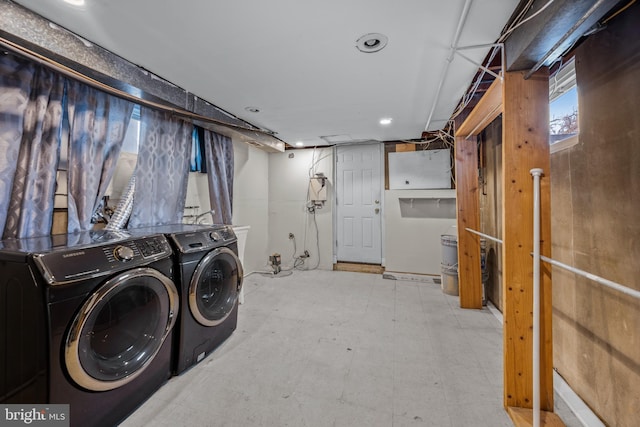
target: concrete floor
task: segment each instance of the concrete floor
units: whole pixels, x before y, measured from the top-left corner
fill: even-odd
[[[330,271],[296,271],[288,277],[266,277],[255,273],[245,279],[245,303],[240,308],[238,329],[223,345],[197,366],[170,381],[124,422],[122,426],[349,426],[461,426],[488,427],[513,426],[502,405],[502,349],[501,324],[489,310],[463,310],[458,307],[458,298],[443,294],[438,284],[384,279],[381,275]],[[579,425],[559,398],[557,411],[568,426]]]

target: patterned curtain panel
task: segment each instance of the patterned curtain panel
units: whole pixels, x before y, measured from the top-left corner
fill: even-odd
[[[186,197],[192,142],[192,133],[193,125],[183,120],[172,117],[170,113],[159,112],[141,106],[141,132],[136,169],[136,190],[134,195],[133,206],[128,228],[182,223]]]
[[[2,54],[0,60],[0,142],[0,224],[3,238],[15,238],[49,235],[51,230],[56,179],[56,171],[59,159],[60,133],[62,121],[62,101],[64,90],[64,79],[59,75],[43,67],[9,54]]]
[[[204,129],[205,143],[205,154],[208,174],[209,186],[209,191],[211,206],[215,211],[213,215],[213,219],[214,223],[227,224],[232,224],[232,207],[234,164],[234,156],[232,140],[229,137]]]
[[[69,81],[68,86],[69,142],[68,207],[68,229],[70,233],[79,231],[90,230],[92,226],[91,219],[106,191],[113,174],[123,141],[131,116],[134,104],[128,101],[120,99],[78,82]]]

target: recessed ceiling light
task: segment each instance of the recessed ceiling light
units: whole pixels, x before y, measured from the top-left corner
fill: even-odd
[[[76,6],[82,6],[86,3],[85,2],[84,0],[65,0],[63,1],[71,5]]]
[[[249,112],[256,113],[260,112],[260,109],[256,107],[250,106],[246,107],[245,106],[245,110]]]
[[[303,147],[304,145],[305,144],[301,141],[299,141],[294,144],[298,147]]]
[[[392,120],[391,118],[383,118],[378,122],[382,125],[387,125],[391,124]]]
[[[378,33],[369,33],[362,36],[356,41],[356,45],[357,49],[364,53],[370,53],[377,52],[381,50],[386,46],[388,41],[388,37],[382,34]]]

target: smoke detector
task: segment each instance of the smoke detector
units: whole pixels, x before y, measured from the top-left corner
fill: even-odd
[[[388,41],[388,37],[382,34],[378,33],[369,33],[362,36],[356,41],[356,45],[357,49],[364,53],[370,53],[377,52],[381,50],[386,46]]]

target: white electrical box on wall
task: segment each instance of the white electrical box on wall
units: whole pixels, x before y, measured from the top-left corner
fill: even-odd
[[[309,191],[309,199],[313,202],[323,202],[327,200],[327,196],[326,177],[322,176],[317,176],[310,178]]]
[[[389,190],[406,189],[451,189],[451,158],[449,149],[439,149],[437,150],[427,150],[403,152],[393,152],[388,154],[389,170]]]

